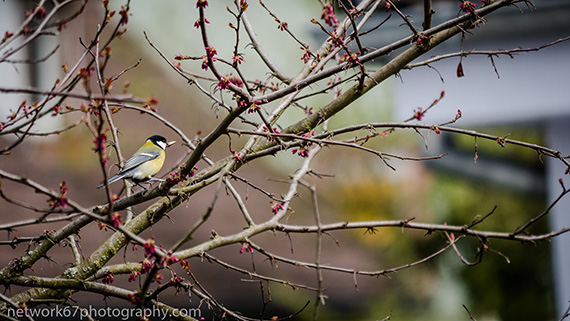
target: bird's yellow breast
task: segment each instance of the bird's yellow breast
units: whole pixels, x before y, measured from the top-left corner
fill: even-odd
[[[133,176],[134,179],[139,180],[144,180],[154,175],[159,172],[162,167],[164,163],[165,157],[165,152],[161,150],[160,155],[154,159],[141,164],[136,172]]]

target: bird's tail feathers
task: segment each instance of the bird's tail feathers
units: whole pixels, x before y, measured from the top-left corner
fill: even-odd
[[[123,174],[118,174],[109,179],[107,184],[109,185],[110,184],[118,180],[123,178],[125,176],[124,172]],[[98,189],[106,185],[104,183],[97,186]]]

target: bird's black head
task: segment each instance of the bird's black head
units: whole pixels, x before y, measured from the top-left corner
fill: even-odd
[[[158,135],[154,135],[150,137],[147,140],[152,142],[163,149],[165,149],[168,145],[167,139],[162,136]]]

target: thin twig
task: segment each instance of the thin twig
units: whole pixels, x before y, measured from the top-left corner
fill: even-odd
[[[406,69],[410,69],[422,66],[426,66],[434,62],[454,57],[464,57],[472,55],[483,55],[487,56],[491,58],[494,56],[506,55],[512,58],[514,54],[538,51],[543,49],[569,40],[570,36],[568,36],[537,47],[519,48],[508,49],[488,50],[483,51],[479,50],[472,50],[453,53],[436,56],[417,63],[409,64],[403,68]]]

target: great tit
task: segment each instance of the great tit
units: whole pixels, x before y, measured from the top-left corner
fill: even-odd
[[[163,137],[159,135],[153,135],[147,139],[143,145],[127,160],[120,172],[108,180],[107,184],[110,184],[120,179],[129,179],[141,187],[140,183],[153,179],[153,176],[160,171],[164,163],[165,157],[165,149],[175,142],[169,142]],[[104,182],[96,188],[99,188],[105,186]]]

